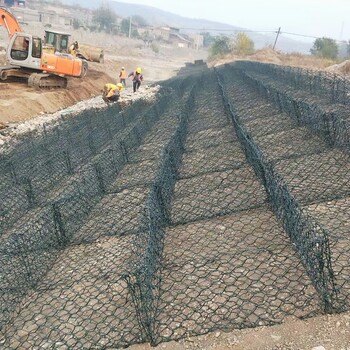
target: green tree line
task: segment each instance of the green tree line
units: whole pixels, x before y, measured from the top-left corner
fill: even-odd
[[[232,40],[226,36],[222,36],[216,37],[209,48],[209,56],[211,59],[228,54],[233,53],[231,54],[241,55],[241,56],[253,54],[255,52],[254,43],[250,37],[244,32],[238,32]]]

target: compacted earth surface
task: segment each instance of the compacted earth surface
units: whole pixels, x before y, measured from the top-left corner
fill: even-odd
[[[282,324],[269,327],[260,327],[253,329],[235,330],[231,332],[214,332],[206,335],[195,337],[190,337],[177,342],[172,342],[160,344],[155,348],[145,344],[130,346],[131,350],[161,349],[170,350],[192,349],[209,350],[223,350],[227,349],[238,350],[346,350],[350,349],[350,312],[337,315],[320,316],[304,320],[292,319],[288,319]]]

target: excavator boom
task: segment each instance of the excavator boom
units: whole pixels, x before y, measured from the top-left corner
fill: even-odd
[[[3,7],[0,7],[0,26],[1,26],[5,27],[8,33],[9,37],[11,37],[14,33],[18,32],[22,32],[22,30],[19,24],[13,14]]]

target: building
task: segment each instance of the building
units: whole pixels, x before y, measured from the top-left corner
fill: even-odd
[[[169,37],[169,40],[172,45],[175,45],[180,48],[189,48],[192,46],[192,42],[183,35],[182,35],[178,33],[171,33]]]
[[[73,23],[73,17],[67,13],[61,12],[63,13],[58,13],[53,10],[34,10],[26,8],[19,7],[15,7],[11,9],[13,14],[19,21],[24,22],[40,22],[45,24],[58,25],[62,25],[71,26]]]
[[[202,49],[204,46],[204,36],[200,34],[189,34],[189,37],[190,39],[193,43],[193,48],[197,50]]]
[[[15,7],[11,9],[11,11],[18,21],[23,22],[40,22],[40,17],[39,13],[35,10],[30,9],[26,8],[19,7]]]
[[[162,27],[157,27],[153,28],[152,33],[152,34],[156,39],[160,39],[168,42],[170,40],[170,36],[174,34],[179,34],[180,30],[180,29],[174,27],[164,26]]]
[[[26,3],[26,0],[0,0],[0,6],[13,7],[21,7],[19,6],[25,7]]]

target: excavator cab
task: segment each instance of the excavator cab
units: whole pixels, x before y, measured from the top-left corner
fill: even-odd
[[[42,42],[40,38],[26,33],[16,33],[11,37],[7,52],[7,58],[8,62],[12,65],[18,65],[22,67],[33,69],[40,69],[42,53]]]
[[[59,52],[62,53],[68,53],[69,51],[69,42],[70,34],[56,31],[45,30],[45,42],[43,48],[44,52],[51,53]]]
[[[70,40],[71,34],[50,30],[45,30],[45,38],[43,48],[44,52],[53,54],[58,52],[61,53],[70,53],[74,56],[87,61],[91,61],[103,63],[104,61],[104,53],[103,49],[94,46],[83,44],[79,44],[79,48],[72,52],[70,50]]]

